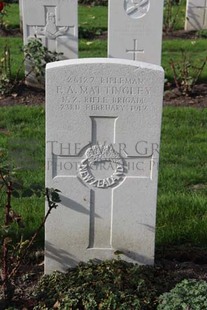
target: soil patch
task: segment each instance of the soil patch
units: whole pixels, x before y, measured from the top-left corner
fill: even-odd
[[[167,33],[163,33],[163,37],[164,41],[166,39],[190,39],[194,40],[200,38],[201,36],[198,31],[188,31],[182,30],[179,30],[175,31]]]
[[[194,90],[191,96],[185,96],[180,93],[177,88],[170,88],[165,90],[164,95],[164,105],[179,106],[191,107],[200,108],[206,108],[207,106],[207,84],[199,84],[194,87]]]
[[[37,89],[29,87],[28,87],[25,85],[18,90],[18,92],[11,94],[13,95],[7,96],[1,96],[0,94],[0,107],[8,106],[21,105],[29,105],[27,106],[34,105],[44,105],[45,101],[45,94],[44,90]]]
[[[22,37],[22,34],[19,28],[13,28],[15,29],[11,28],[11,29],[9,28],[7,29],[0,29],[0,36],[3,37],[11,36],[18,37]]]

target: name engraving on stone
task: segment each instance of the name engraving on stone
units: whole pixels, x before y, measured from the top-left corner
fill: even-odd
[[[151,91],[149,87],[144,86],[144,81],[141,77],[136,79],[121,77],[118,78],[114,77],[102,77],[96,78],[92,76],[88,77],[68,77],[66,80],[68,85],[58,85],[56,88],[56,93],[60,96],[59,103],[59,109],[66,111],[76,111],[81,109],[94,111],[126,111],[143,112],[147,110],[147,105],[148,99],[151,95]]]

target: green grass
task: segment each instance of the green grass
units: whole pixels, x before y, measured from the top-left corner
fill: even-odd
[[[207,119],[207,110],[188,108],[165,107],[163,115],[162,136],[160,160],[159,181],[156,245],[191,243],[195,245],[206,245],[207,241],[207,211],[206,206],[207,200],[206,196],[207,190],[207,167],[206,163],[207,153],[206,145]],[[0,121],[0,144],[2,149],[9,150],[10,156],[17,167],[22,165],[19,154],[25,158],[26,169],[20,170],[16,172],[16,178],[22,183],[24,188],[29,188],[36,184],[44,188],[44,139],[45,135],[44,128],[44,109],[41,107],[20,107],[11,107],[1,108]],[[44,213],[44,198],[34,194],[32,197],[27,197],[15,198],[12,204],[14,209],[20,212],[28,225],[26,235],[30,234],[33,228],[37,226]],[[27,161],[31,151],[33,152],[31,157],[33,161]]]
[[[44,160],[44,109],[40,107],[25,107],[15,106],[15,107],[0,108],[0,150],[1,156],[5,154],[7,156],[9,164],[16,168],[14,170],[15,173],[13,177],[14,181],[14,188],[16,188],[16,183],[18,183],[20,198],[13,197],[12,202],[12,206],[16,213],[21,214],[25,223],[26,227],[23,231],[25,237],[28,237],[40,223],[40,221],[44,214],[44,195],[39,196],[38,192],[34,190],[34,195],[29,194],[28,189],[34,188],[38,185],[44,192],[44,169],[45,165]],[[2,198],[2,190],[1,192],[0,198],[1,212],[1,220],[3,217],[3,207],[5,204],[5,194]],[[43,231],[39,238],[39,243],[43,244]],[[0,165],[1,163],[1,157],[0,158]]]
[[[172,59],[174,63],[177,63],[181,65],[184,61],[184,59],[182,55],[182,49],[186,54],[190,62],[190,64],[199,67],[201,67],[207,56],[206,50],[207,44],[206,39],[188,40],[177,39],[175,40],[164,40],[163,42],[162,55],[162,65],[165,71],[165,75],[168,80],[172,81],[173,79],[173,75],[172,70],[170,66],[170,62]],[[206,65],[200,77],[200,81],[206,81],[207,79],[207,67]],[[193,74],[194,77],[195,72],[195,70]]]
[[[4,51],[5,47],[8,47],[10,51],[10,53],[11,73],[13,77],[17,77],[16,76],[18,72],[20,78],[22,78],[24,77],[23,52],[23,42],[21,38],[17,37],[0,37],[0,59],[3,60],[5,55],[4,56]],[[0,65],[0,73],[1,71],[1,63]]]
[[[85,6],[79,5],[78,12],[78,21],[81,32],[85,30],[88,31],[97,31],[101,30],[102,31],[106,31],[107,29],[107,7],[95,6]],[[6,7],[7,17],[6,15],[4,19],[6,24],[10,28],[18,28],[19,26],[19,5],[17,4],[13,4]]]
[[[79,47],[79,54],[80,58],[84,58],[89,57],[87,58],[94,57],[107,57],[107,42],[104,40],[93,40],[95,41],[89,40],[80,40]]]
[[[107,15],[108,11],[107,7],[96,6],[92,7],[88,6],[83,6],[79,5],[78,11],[79,29],[79,36],[80,38],[90,36],[91,33],[98,34],[102,33],[102,32],[107,30],[107,23],[108,23],[107,19]]]
[[[42,186],[44,183],[43,179],[44,173],[44,157],[41,155],[44,155],[44,109],[39,107],[25,107],[17,106],[13,107],[1,108],[0,123],[0,142],[1,148],[8,150],[11,154],[11,158],[17,168],[23,164],[25,160],[26,166],[31,167],[31,171],[26,169],[23,172],[19,171],[17,176],[27,185],[42,180]],[[33,162],[30,161],[32,157]],[[28,146],[26,149],[26,144]],[[36,169],[35,167],[39,167]]]
[[[19,4],[14,4],[6,6],[6,12],[7,14],[4,19],[6,25],[8,25],[8,28],[18,28],[19,26]]]
[[[180,6],[175,6],[177,5],[172,6],[172,11],[168,9],[168,6],[164,6],[164,14],[163,19],[164,29],[168,29],[171,24],[173,24],[174,30],[180,30],[184,28],[185,19],[186,5],[186,0],[181,0],[181,2]],[[168,2],[167,0],[166,2]]]
[[[162,138],[160,162],[159,187],[158,204],[157,231],[157,244],[178,244],[184,242],[189,242],[195,244],[206,244],[207,218],[207,211],[206,206],[207,200],[206,196],[207,190],[207,167],[206,163],[207,153],[206,143],[207,121],[207,110],[198,110],[191,108],[170,108],[164,109],[162,131]]]

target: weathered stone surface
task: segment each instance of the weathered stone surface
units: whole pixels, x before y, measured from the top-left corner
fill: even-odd
[[[154,264],[154,247],[158,166],[164,75],[161,67],[140,62],[114,59],[81,59],[54,63],[47,65],[46,102],[46,186],[61,190],[60,196],[61,200],[60,206],[53,211],[46,224],[46,251],[45,272],[49,273],[55,270],[65,271],[69,267],[75,266],[78,262],[96,258],[101,260],[115,258],[118,252],[121,259],[142,264]]]
[[[192,30],[196,30],[207,29],[207,0],[187,0],[186,11],[186,15],[185,30],[189,31]]]
[[[71,59],[78,58],[78,45],[77,10],[77,0],[21,0],[21,7],[23,15],[23,30],[24,44],[27,44],[30,39],[38,38],[41,39],[43,45],[53,52],[62,53],[62,59]],[[34,74],[30,74],[27,78],[27,84],[32,85],[30,86],[44,87],[44,81],[38,82]],[[26,76],[31,69],[31,65],[27,60],[26,65]]]
[[[160,65],[161,61],[162,30],[163,10],[163,0],[109,0],[109,14],[108,37],[108,58],[119,58],[142,61],[155,64]]]

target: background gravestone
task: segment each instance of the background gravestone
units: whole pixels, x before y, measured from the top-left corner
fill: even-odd
[[[186,16],[185,29],[186,30],[188,31],[193,30],[207,29],[207,0],[187,0],[186,12]]]
[[[41,39],[42,43],[52,52],[63,53],[62,59],[72,59],[78,57],[78,39],[77,16],[77,0],[20,0],[22,1],[21,5],[23,14],[23,28],[24,44],[27,44],[29,39],[36,37]],[[29,75],[26,82],[32,86],[40,86],[44,87],[44,80],[43,85],[39,85],[39,83],[34,75]],[[31,70],[31,66],[28,61],[26,64],[26,75]]]
[[[80,262],[95,258],[102,260],[115,258],[118,253],[121,259],[142,264],[154,264],[154,248],[158,167],[164,73],[161,67],[135,61],[104,59],[81,59],[47,64],[46,99],[46,187],[59,188],[61,201],[60,206],[50,216],[46,224],[46,251],[45,272],[49,273],[55,270],[64,271]]]
[[[109,14],[108,37],[108,58],[120,58],[132,60],[137,60],[160,65],[161,61],[162,30],[163,12],[163,0],[109,0]]]

